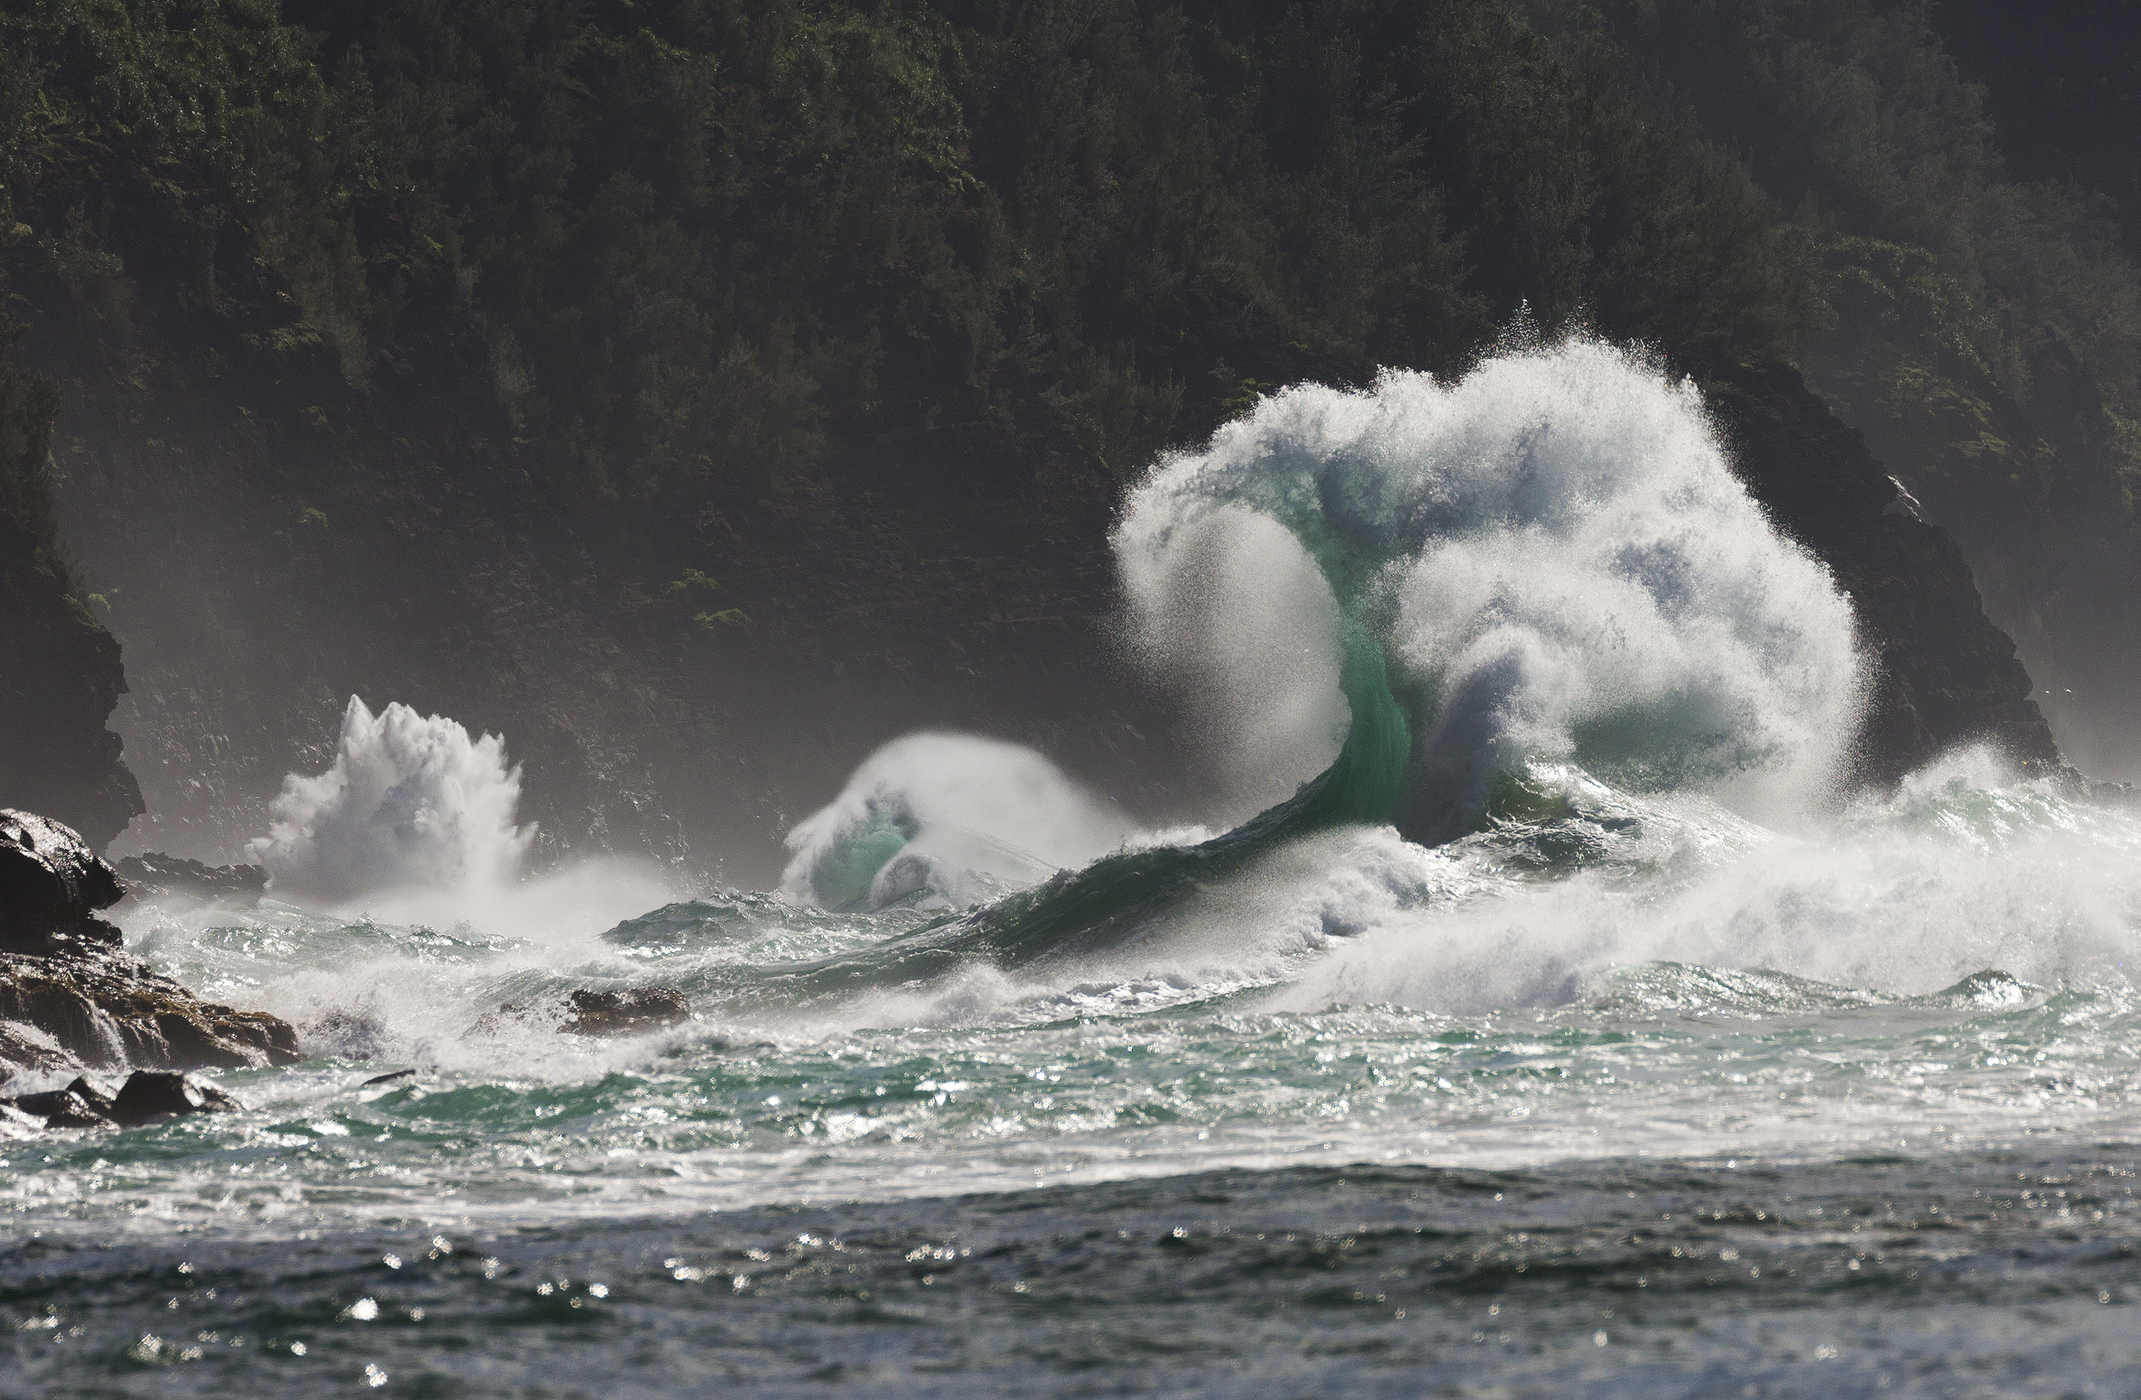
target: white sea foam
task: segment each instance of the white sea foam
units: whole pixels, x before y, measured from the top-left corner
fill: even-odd
[[[502,737],[487,734],[474,740],[457,721],[392,702],[376,715],[354,695],[344,712],[334,764],[319,776],[289,775],[273,807],[271,831],[248,847],[278,894],[334,902],[382,892],[440,891],[504,885],[517,874],[535,833],[515,822],[521,782],[520,769],[508,766]]]

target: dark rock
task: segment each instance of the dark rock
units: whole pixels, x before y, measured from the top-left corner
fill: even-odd
[[[566,999],[572,1015],[559,1026],[562,1033],[596,1037],[609,1037],[641,1034],[689,1021],[691,1014],[689,1003],[677,989],[664,986],[647,986],[603,991],[576,989]]]
[[[78,833],[63,824],[27,811],[0,808],[0,929],[9,934],[41,934],[50,928],[90,921],[94,913],[119,901],[125,894],[113,869],[99,858]]]
[[[1962,550],[1945,530],[1916,519],[1899,487],[1854,431],[1839,421],[1790,366],[1710,362],[1693,367],[1733,454],[1735,470],[1778,527],[1821,557],[1851,600],[1863,641],[1879,665],[1855,764],[1859,781],[1886,785],[1958,744],[1987,741],[2028,772],[2079,780],[2063,762],[2012,640],[1988,619]]]
[[[0,952],[54,959],[117,953],[123,949],[125,938],[118,927],[102,919],[87,918],[74,922],[44,926],[34,925],[0,928]]]
[[[144,1070],[133,1073],[116,1096],[112,1117],[120,1126],[133,1127],[160,1116],[210,1112],[242,1111],[243,1105],[232,1096],[193,1074]]]
[[[415,1078],[417,1071],[412,1068],[380,1075],[363,1081],[361,1087],[372,1087]]]
[[[84,1074],[77,1077],[67,1086],[67,1090],[82,1099],[100,1113],[108,1117],[113,1113],[116,1094],[115,1088],[102,1079]]]
[[[17,1108],[11,1103],[0,1101],[0,1138],[28,1136],[44,1129],[44,1121]]]
[[[116,872],[131,899],[209,904],[232,907],[252,907],[264,893],[267,879],[265,868],[254,865],[210,866],[201,862],[153,852],[137,857],[127,857],[116,863]]]
[[[47,1128],[79,1128],[108,1126],[114,1122],[111,1099],[107,1099],[102,1108],[77,1092],[70,1088],[23,1096],[12,1100],[14,1107],[43,1120]]]
[[[0,954],[0,1020],[32,1028],[36,1036],[0,1037],[0,1066],[38,1072],[69,1064],[99,1069],[220,1067],[233,1068],[288,1064],[303,1059],[294,1029],[277,1017],[206,1002],[137,960],[116,956],[39,957]]]

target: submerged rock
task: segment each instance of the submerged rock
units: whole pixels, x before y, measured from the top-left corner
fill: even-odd
[[[64,1088],[0,1101],[0,1123],[18,1128],[27,1125],[45,1129],[137,1126],[161,1117],[207,1112],[233,1112],[245,1107],[236,1098],[198,1076],[180,1072],[142,1070],[133,1073],[115,1094],[101,1082],[84,1075]]]
[[[596,1037],[608,1037],[640,1034],[687,1022],[691,1017],[690,1005],[678,989],[657,985],[604,991],[577,989],[566,998],[572,1015],[558,1027],[562,1033]]]
[[[108,1126],[115,1121],[115,1095],[102,1083],[84,1076],[77,1078],[66,1088],[18,1097],[11,1101],[14,1107],[41,1119],[48,1128]]]
[[[259,865],[211,866],[198,861],[153,852],[117,861],[115,868],[130,900],[153,900],[248,908],[257,903],[266,890],[267,871]]]
[[[495,1035],[501,1027],[501,1018],[524,1022],[554,1016],[558,1033],[595,1038],[608,1038],[650,1033],[691,1020],[690,1004],[678,989],[660,984],[607,990],[575,989],[563,997],[536,1002],[509,1003],[482,1017],[470,1028],[469,1035]]]

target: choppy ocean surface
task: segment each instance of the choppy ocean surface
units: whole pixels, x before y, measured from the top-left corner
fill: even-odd
[[[982,954],[934,982],[827,994],[809,979],[831,965],[899,978],[868,958],[958,926],[918,911],[832,915],[749,894],[675,904],[584,939],[531,940],[334,918],[287,909],[136,915],[138,949],[208,993],[275,1006],[301,1021],[321,1054],[293,1070],[224,1073],[250,1112],[2,1146],[4,1394],[282,1394],[323,1385],[427,1395],[894,1394],[2131,1395],[2141,1384],[2141,1234],[2134,1199],[2141,1006],[2127,977],[2134,824],[2030,790],[1986,791],[1957,776],[1809,840],[1677,826],[1667,836],[1572,816],[1423,851],[1373,829],[1324,834],[1249,877],[1274,917],[1255,935],[1229,923],[1235,888],[1138,942],[1004,966]],[[654,980],[686,988],[702,1020],[638,1040],[579,1042],[543,1024],[480,1025],[483,1010],[558,988]],[[1758,970],[1628,954],[1731,946],[1772,954]],[[1492,1006],[1504,987],[1566,989],[1548,1004]],[[365,1088],[364,1079],[409,1065],[414,1079]]]
[[[2141,1392],[2141,1235],[2134,1198],[2141,1082],[2141,820],[1978,752],[1950,755],[1886,794],[1839,795],[1864,690],[1849,609],[1812,557],[1776,536],[1728,474],[1691,391],[1616,351],[1578,343],[1502,356],[1452,388],[1400,375],[1363,394],[1293,390],[1155,475],[1128,503],[1116,540],[1137,626],[1155,667],[1195,670],[1216,757],[1266,788],[1236,825],[1144,832],[1028,750],[963,736],[915,735],[881,749],[827,807],[796,826],[782,892],[667,891],[643,872],[591,864],[523,880],[517,771],[450,720],[352,703],[333,770],[291,780],[260,843],[275,897],[246,912],[136,906],[123,915],[131,951],[206,995],[292,1020],[312,1058],[288,1070],[223,1073],[246,1112],[0,1142],[0,1395],[277,1395],[338,1391],[436,1396],[828,1395],[2127,1396]],[[692,1022],[610,1041],[558,1033],[566,992],[652,983],[683,993]]]

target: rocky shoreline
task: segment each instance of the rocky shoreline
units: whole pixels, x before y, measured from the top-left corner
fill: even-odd
[[[133,1125],[161,1114],[226,1110],[238,1106],[230,1096],[185,1072],[195,1069],[282,1066],[303,1059],[295,1029],[277,1017],[209,1002],[125,954],[119,929],[95,916],[127,894],[116,873],[71,828],[28,812],[0,808],[0,1083],[48,1078],[71,1071],[135,1071],[116,1092],[81,1074],[66,1088],[0,1100],[0,1124],[16,1128]]]

